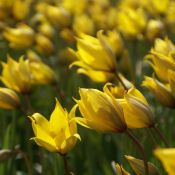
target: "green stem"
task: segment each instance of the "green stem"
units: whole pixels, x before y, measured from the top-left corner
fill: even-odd
[[[69,169],[68,163],[66,155],[62,155],[64,163],[65,175],[71,175],[71,173]]]
[[[164,136],[161,132],[159,128],[157,126],[153,126],[153,128],[156,133],[161,139],[164,143],[166,147],[170,147],[168,142]]]
[[[124,88],[125,90],[129,90],[128,89],[123,81],[118,74],[119,73],[115,73],[115,76],[118,81],[119,81]]]
[[[128,130],[127,129],[126,133],[129,138],[134,142],[142,154],[143,156],[144,165],[145,169],[145,175],[149,175],[148,164],[147,157],[145,153],[144,149],[142,145],[136,137]]]

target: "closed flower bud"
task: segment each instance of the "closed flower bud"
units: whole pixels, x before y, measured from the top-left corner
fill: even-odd
[[[38,113],[33,114],[30,118],[32,122],[32,126],[35,136],[36,137],[32,138],[37,144],[37,145],[42,147],[51,152],[57,152],[64,155],[65,154],[69,152],[75,145],[77,141],[77,139],[81,139],[78,133],[77,132],[77,128],[76,123],[73,119],[75,116],[76,107],[75,105],[69,113],[64,109],[63,109],[61,105],[57,100],[55,108],[50,117],[50,118],[49,122],[45,117]]]
[[[62,7],[60,7],[52,5],[47,4],[43,4],[42,11],[43,13],[52,24],[61,26],[62,27],[69,26],[70,22],[70,15],[69,11],[68,11]]]
[[[175,148],[169,148],[161,149],[159,148],[155,150],[154,153],[159,159],[162,163],[165,169],[169,175],[175,175],[175,160],[174,162],[175,158]]]
[[[121,32],[128,37],[135,37],[139,38],[142,34],[145,29],[146,25],[146,21],[147,21],[145,14],[143,10],[139,8],[137,9],[133,9],[128,7],[124,7],[118,10],[121,10],[118,12],[117,19],[118,27]]]
[[[54,34],[54,28],[47,22],[42,22],[38,27],[39,34],[40,33],[44,35],[49,38],[53,38]]]
[[[154,41],[155,38],[160,37],[163,35],[164,27],[164,25],[161,21],[157,20],[150,20],[147,25],[146,32],[146,37],[149,39],[147,40]]]
[[[147,59],[150,64],[153,68],[155,72],[159,79],[163,81],[168,82],[168,71],[171,70],[175,71],[175,58],[174,60],[175,47],[170,40],[166,39],[165,40],[157,39],[156,39],[154,48],[152,48],[150,54],[146,56]]]
[[[82,36],[79,34],[83,33],[86,34],[93,35],[95,28],[94,24],[92,20],[88,15],[84,14],[80,15],[78,15],[74,17],[73,27],[73,31],[74,30],[76,34]]]
[[[55,81],[55,74],[53,70],[47,65],[45,64],[40,60],[34,60],[30,59],[30,57],[28,57],[29,59],[29,64],[32,75],[32,83],[35,84],[47,84],[51,83]]]
[[[10,47],[14,48],[18,48],[21,49],[29,47],[33,44],[34,38],[35,33],[34,33],[33,29],[28,26],[24,24],[20,25],[16,28],[11,28],[9,27],[5,28],[5,30],[3,34],[6,39],[10,42]]]
[[[139,159],[137,159],[131,156],[125,156],[125,157],[131,166],[133,170],[136,174],[137,175],[145,175],[145,170],[144,161]],[[155,167],[152,163],[148,162],[148,169],[149,175],[160,175],[158,171],[157,167]]]
[[[14,17],[18,20],[24,20],[27,16],[29,12],[30,8],[31,0],[15,0],[13,6],[13,13]]]
[[[155,123],[153,113],[150,107],[145,98],[141,93],[141,92],[134,88],[130,88],[126,94],[125,92],[124,99],[119,100],[120,104],[121,105],[122,105],[124,113],[124,117],[128,128],[144,128],[153,127]]]
[[[53,42],[52,44],[51,40],[42,34],[37,34],[35,38],[36,44],[36,48],[40,53],[45,54],[49,54],[53,53],[54,49]]]
[[[71,66],[75,65],[79,67],[78,72],[84,74],[88,76],[93,80],[97,82],[105,82],[111,80],[114,76],[116,69],[116,62],[114,54],[110,45],[104,38],[101,30],[97,34],[97,38],[95,38],[91,36],[83,34],[81,35],[82,37],[81,38],[77,38],[77,46],[78,50],[76,52],[72,50],[79,60],[74,62],[69,66]]]
[[[18,96],[13,90],[6,88],[1,88],[0,86],[0,108],[5,109],[13,109],[19,107],[20,103],[20,100]]]
[[[130,173],[125,170],[121,165],[117,164],[116,165],[116,174],[119,175],[130,175]]]
[[[76,101],[78,105],[80,111],[83,117],[84,118],[78,117],[76,117],[76,121],[81,125],[88,128],[93,129],[97,131],[104,132],[114,132],[118,133],[119,132],[123,132],[126,130],[126,126],[123,115],[123,112],[120,105],[114,99],[107,95],[107,94],[95,89],[80,89],[79,92],[81,99]]]
[[[2,63],[3,68],[1,77],[0,77],[2,82],[9,88],[21,93],[25,93],[29,92],[31,85],[32,76],[30,70],[29,66],[29,62],[28,60],[24,60],[23,57],[20,57],[19,62],[16,61],[9,57],[8,58],[7,63]]]
[[[167,83],[167,85],[162,83],[154,78],[149,77],[145,76],[145,78],[142,84],[144,86],[148,88],[155,96],[158,101],[163,105],[169,107],[175,107],[175,97],[173,97],[173,95],[171,91],[170,87]]]

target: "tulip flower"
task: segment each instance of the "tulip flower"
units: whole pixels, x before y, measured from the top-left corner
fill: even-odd
[[[56,152],[61,154],[64,155],[70,151],[75,145],[77,141],[77,139],[81,139],[78,133],[77,132],[77,128],[76,123],[73,119],[75,116],[76,107],[75,105],[69,113],[64,109],[62,107],[60,103],[56,100],[56,104],[55,108],[50,117],[49,121],[42,115],[38,113],[34,113],[30,118],[32,122],[32,126],[35,136],[36,137],[32,138],[36,143],[37,145],[42,147],[51,152]]]
[[[118,29],[128,37],[139,37],[143,32],[146,26],[146,22],[147,20],[145,15],[143,11],[144,10],[140,8],[136,9],[133,9],[129,7],[124,7],[118,10],[121,10],[118,12],[117,19]]]
[[[36,48],[38,51],[39,52],[43,54],[49,54],[53,53],[54,49],[54,46],[51,40],[44,35],[39,33],[38,33],[35,38],[36,44]]]
[[[0,108],[5,109],[13,109],[19,107],[20,103],[20,100],[18,96],[13,90],[6,88],[4,88],[0,87]]]
[[[125,156],[126,160],[128,161],[131,166],[133,170],[136,174],[137,175],[144,175],[145,173],[144,161],[139,159],[137,159],[131,156]],[[149,175],[160,175],[158,171],[157,167],[155,167],[152,163],[148,162],[148,167]]]
[[[14,60],[10,57],[8,55],[8,58],[7,63],[3,62],[2,64],[3,68],[1,77],[0,77],[2,82],[6,85],[5,86],[18,92],[22,93],[26,93],[30,90],[32,79],[31,71],[30,70],[29,66],[29,62],[28,60],[24,60],[23,57],[20,57],[19,62],[18,62]]]
[[[123,108],[124,116],[126,123],[127,127],[130,128],[144,128],[153,127],[155,123],[153,113],[147,101],[140,91],[135,88],[131,88],[124,94],[124,98],[122,99],[117,100]]]
[[[119,175],[130,175],[130,173],[125,170],[121,165],[117,164],[116,165],[116,174]]]
[[[39,59],[35,59],[35,60],[29,57],[28,56],[29,60],[29,64],[31,73],[33,77],[32,78],[32,83],[35,84],[48,84],[54,82],[56,79],[54,71],[47,65],[40,60]]]
[[[18,48],[21,49],[29,47],[33,44],[34,40],[34,36],[35,34],[32,28],[31,29],[28,25],[22,24],[20,25],[18,25],[17,28],[14,28],[6,27],[4,32],[3,34],[6,39],[10,42],[10,47],[14,48]]]
[[[81,125],[88,128],[93,129],[97,131],[104,132],[113,132],[117,133],[119,132],[123,132],[126,130],[126,126],[122,110],[118,103],[112,98],[105,93],[95,89],[88,89],[80,88],[79,92],[81,99],[76,101],[78,105],[80,111],[83,117],[84,118],[78,117],[76,117],[76,121]]]
[[[29,13],[31,2],[33,0],[16,0],[15,2],[14,0],[13,9],[13,14],[17,20],[24,20],[27,16]]]
[[[157,79],[145,76],[145,78],[142,84],[144,86],[148,88],[155,96],[158,101],[163,105],[169,107],[173,107],[171,108],[175,107],[175,98],[172,93],[171,90],[170,85],[168,84],[164,84],[157,80]]]
[[[78,36],[80,35],[81,37],[81,33],[84,33],[89,35],[93,35],[95,28],[94,24],[92,20],[88,15],[84,14],[80,15],[78,15],[74,17],[73,28],[73,29]]]
[[[79,67],[78,72],[84,74],[88,76],[93,80],[99,82],[105,82],[112,79],[114,76],[116,69],[116,62],[114,54],[111,47],[110,47],[109,43],[107,43],[103,35],[101,30],[97,34],[97,38],[95,38],[91,36],[83,34],[81,35],[82,37],[81,38],[77,38],[77,46],[78,50],[76,52],[72,50],[71,50],[77,57],[78,61],[73,62],[70,66],[71,67],[75,65]]]
[[[155,41],[155,45],[153,49],[152,47],[150,54],[146,56],[147,59],[150,64],[153,68],[156,74],[161,81],[168,82],[168,71],[170,70],[175,71],[175,62],[173,54],[175,53],[175,47],[168,39],[162,40],[158,39]]]
[[[170,148],[166,149],[168,148],[162,149],[159,148],[155,150],[154,153],[156,156],[157,157],[159,158],[168,174],[171,175],[175,175],[175,148]]]

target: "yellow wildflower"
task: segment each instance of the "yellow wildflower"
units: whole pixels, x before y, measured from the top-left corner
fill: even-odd
[[[69,152],[75,145],[77,141],[77,139],[80,139],[80,137],[78,133],[77,134],[77,130],[76,121],[72,120],[75,116],[76,107],[75,105],[69,113],[64,109],[62,107],[60,103],[56,100],[56,104],[55,108],[50,117],[50,118],[49,122],[45,117],[38,113],[33,114],[30,118],[32,122],[32,126],[35,136],[36,137],[32,138],[39,146],[43,147],[49,151],[53,152],[57,152],[64,155],[65,154]]]
[[[4,32],[3,34],[6,39],[10,42],[10,47],[15,48],[25,48],[29,47],[33,44],[34,40],[34,36],[35,34],[32,28],[27,25],[23,24],[19,25],[18,24],[17,28],[14,28],[6,27]]]
[[[78,61],[73,62],[70,66],[71,66],[75,65],[81,67],[78,69],[78,73],[80,73],[84,74],[88,76],[93,80],[99,82],[105,82],[113,78],[116,70],[116,62],[114,54],[111,47],[109,43],[107,43],[103,35],[101,30],[97,34],[97,38],[95,38],[91,36],[83,34],[81,35],[82,37],[81,38],[77,38],[77,46],[78,50],[76,52],[72,50],[73,53],[77,56],[78,60]]]
[[[0,87],[0,108],[5,109],[13,109],[19,107],[20,103],[19,97],[18,96],[13,90],[6,88],[4,88]]]
[[[165,169],[169,175],[175,175],[175,160],[174,162],[175,158],[175,148],[169,148],[161,149],[159,148],[155,150],[154,153],[161,161]]]
[[[136,174],[137,175],[145,175],[145,170],[144,161],[139,159],[137,159],[131,156],[125,156],[125,157],[131,166],[133,170]],[[148,170],[150,175],[160,175],[156,166],[153,164],[149,162],[148,163]]]
[[[7,63],[2,63],[3,68],[1,77],[1,81],[9,88],[14,90],[18,92],[25,93],[26,93],[30,90],[32,77],[29,66],[29,62],[28,60],[24,60],[23,57],[20,57],[19,62],[18,62],[14,60],[10,57],[8,55],[8,58]]]
[[[78,117],[76,117],[76,121],[81,125],[88,128],[96,130],[102,132],[123,132],[126,130],[126,126],[123,115],[123,112],[120,105],[114,99],[107,95],[107,94],[95,89],[86,89],[80,88],[79,92],[81,99],[76,101],[78,105],[80,111],[83,117],[84,118]]]
[[[124,95],[124,99],[118,99],[117,102],[118,100],[121,106],[122,104],[124,115],[125,120],[128,128],[145,128],[154,126],[155,122],[154,123],[154,118],[153,113],[147,101],[140,91],[135,88],[130,88]]]
[[[175,96],[174,98],[169,84],[164,84],[157,80],[157,79],[145,76],[145,78],[142,84],[144,86],[148,88],[155,96],[159,102],[163,105],[170,107],[175,107]]]

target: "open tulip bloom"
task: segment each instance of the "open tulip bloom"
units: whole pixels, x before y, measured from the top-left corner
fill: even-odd
[[[54,110],[51,115],[49,122],[45,117],[38,113],[33,114],[30,118],[32,122],[32,126],[35,136],[36,137],[32,138],[39,146],[43,147],[49,151],[52,152],[57,152],[63,155],[67,153],[73,148],[76,143],[77,139],[80,139],[80,137],[78,133],[77,132],[77,128],[75,120],[71,120],[75,117],[75,113],[76,107],[75,105],[69,113],[64,109],[62,107],[60,103],[56,100],[56,105]]]

